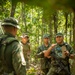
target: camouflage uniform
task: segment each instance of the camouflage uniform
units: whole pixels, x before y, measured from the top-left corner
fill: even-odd
[[[23,54],[23,50],[22,46],[19,41],[14,37],[16,36],[14,36],[9,32],[4,33],[1,37],[1,38],[5,40],[2,41],[2,44],[4,42],[6,43],[2,45],[0,51],[0,59],[2,66],[3,70],[2,75],[26,75],[26,70],[25,65],[26,65]],[[13,18],[12,17],[4,19],[3,24],[2,22],[2,26],[8,26],[6,25],[14,27],[19,28],[18,24],[16,20]],[[8,42],[12,39],[15,40],[10,43]]]
[[[62,44],[61,45],[57,44],[54,49],[51,51],[51,54],[50,54],[51,55],[52,53],[55,53],[55,55],[57,59],[55,59],[53,57],[51,58],[51,66],[49,71],[47,75],[70,75],[69,56],[68,57],[64,54],[64,51],[66,51],[67,50],[70,54],[74,54],[74,51],[73,48],[69,44],[66,43],[65,42]],[[61,61],[63,63],[64,68],[67,70],[67,71],[64,71],[64,69],[61,69],[61,67],[59,66],[60,63],[58,63],[58,60]],[[59,34],[56,35],[59,36]],[[62,36],[62,33],[61,36]],[[67,72],[68,71],[68,73]],[[69,74],[68,73],[69,73]]]
[[[26,69],[29,69],[29,65],[30,55],[30,49],[29,36],[25,33],[23,33],[21,37],[21,42],[23,47],[23,51],[24,57],[26,61]]]
[[[29,68],[29,64],[30,54],[30,46],[27,42],[26,44],[23,44],[23,51],[24,57],[26,61],[26,68]]]
[[[43,73],[43,75],[46,75],[48,73],[50,66],[51,59],[49,58],[44,57],[43,52],[43,51],[48,49],[51,45],[50,42],[47,47],[43,44],[44,45],[42,45],[38,48],[37,57],[40,58],[41,68],[41,69]],[[46,34],[42,37],[45,38],[49,38],[49,36],[50,35]]]

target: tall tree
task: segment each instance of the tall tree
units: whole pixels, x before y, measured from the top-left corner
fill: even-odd
[[[68,25],[68,12],[64,12],[66,22],[65,20],[65,27],[66,39],[66,43],[67,41],[67,37]]]
[[[55,11],[53,15],[54,25],[54,32],[56,35],[57,31],[58,25],[57,22],[58,24],[57,19],[58,19],[57,16],[57,11]]]
[[[69,27],[70,29],[69,33],[70,33],[69,43],[71,44],[73,40],[73,33],[72,35],[73,31],[73,20],[72,22],[73,18],[72,13],[73,15],[72,11],[69,15],[70,15],[70,22]]]
[[[15,0],[15,2],[11,0],[10,3],[11,1],[11,8],[10,17],[14,17],[16,7],[17,3]]]
[[[24,29],[24,32],[27,32],[27,28],[26,21],[26,4],[24,3],[22,3],[22,12],[21,16],[22,14],[22,19],[25,31]]]
[[[53,39],[52,40],[53,36],[52,38],[53,34],[53,30],[52,32],[53,28],[52,25],[53,27],[52,22],[53,18],[52,20],[53,16],[51,15],[50,15],[49,20],[49,25],[48,23],[49,26],[49,30],[50,36],[50,40],[51,44]]]
[[[75,10],[74,8],[74,13],[73,24],[73,39],[74,43],[73,41],[74,44],[73,48],[74,46],[74,51],[75,49]]]

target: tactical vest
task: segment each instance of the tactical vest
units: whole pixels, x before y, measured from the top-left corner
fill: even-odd
[[[70,52],[71,48],[70,45],[66,44],[68,43],[63,43],[65,44],[59,46],[58,44],[54,49],[53,51],[52,49],[52,53],[54,53],[54,54],[57,59],[54,60],[52,57],[52,61],[53,59],[52,63],[56,65],[57,64],[59,64],[57,61],[58,58],[65,66],[69,66],[69,57],[67,56],[68,57],[64,56],[64,51],[66,51],[66,50]],[[56,62],[58,63],[54,63],[54,61]]]
[[[7,47],[11,45],[9,44],[11,44],[16,41],[17,42],[19,41],[17,39],[13,37],[9,37],[8,35],[2,35],[0,38],[0,60],[4,71],[9,73],[13,71],[14,71],[12,63],[12,50],[7,50]]]
[[[51,68],[50,67],[51,59],[49,57],[49,59],[45,57],[43,57],[43,59],[42,57],[40,61],[41,63],[41,69]],[[48,46],[49,47],[45,47],[43,44],[40,48],[41,51],[39,52],[41,52],[48,49],[51,45],[50,43]]]
[[[66,51],[70,52],[71,48],[67,43],[65,43],[61,45],[57,45],[55,48],[55,53],[61,58],[65,58],[66,57],[64,53],[66,52],[64,51]]]

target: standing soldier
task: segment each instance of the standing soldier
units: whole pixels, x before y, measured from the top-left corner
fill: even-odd
[[[43,75],[46,75],[49,70],[50,66],[50,58],[48,58],[44,57],[43,52],[43,51],[48,49],[50,46],[51,45],[49,41],[50,36],[48,34],[44,34],[43,39],[43,43],[45,43],[38,48],[37,57],[40,58],[41,65],[41,69],[43,73]]]
[[[16,39],[17,31],[19,27],[18,23],[17,22],[14,18],[10,17],[5,19],[4,20],[1,25],[2,25],[4,32],[5,33],[1,36],[0,37],[0,59],[1,63],[0,63],[2,66],[3,70],[2,74],[0,72],[0,75],[22,75],[26,75],[26,68],[25,67],[26,65],[23,54],[23,50],[21,49],[23,49],[21,45],[20,46],[20,42]]]
[[[29,40],[29,36],[27,34],[23,34],[23,36],[21,36],[21,41],[23,45],[23,51],[24,57],[26,61],[26,68],[29,69],[29,65],[30,55],[30,47]]]
[[[49,71],[47,75],[71,75],[70,71],[69,58],[73,59],[74,57],[74,51],[72,47],[68,44],[63,41],[64,39],[64,38],[62,33],[57,33],[56,36],[56,44],[54,44],[47,50],[43,52],[45,57],[47,57],[50,53],[51,57],[51,66]]]

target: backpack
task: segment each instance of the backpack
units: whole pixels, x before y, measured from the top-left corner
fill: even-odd
[[[11,65],[7,65],[10,63],[11,63],[9,59],[9,63],[7,62],[6,61],[5,57],[5,53],[7,46],[8,46],[14,42],[14,41],[18,42],[18,40],[16,38],[8,36],[9,35],[3,35],[1,36],[0,37],[0,59],[1,63],[0,64],[4,65],[1,67],[5,66],[10,67],[11,70],[13,70],[13,66]],[[12,54],[12,49],[11,52],[10,54]]]

